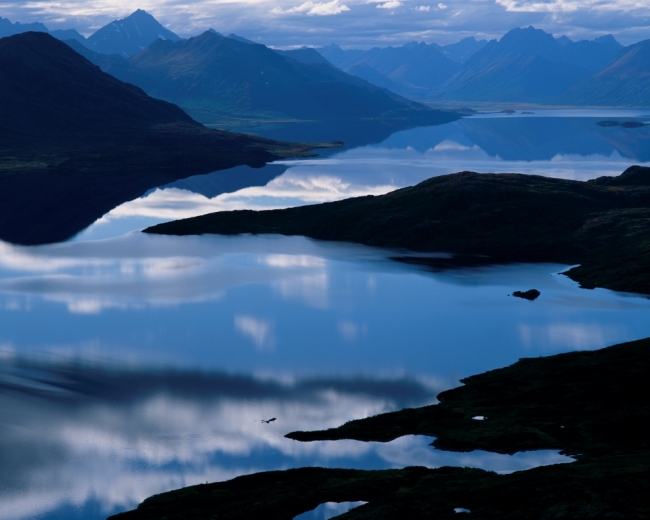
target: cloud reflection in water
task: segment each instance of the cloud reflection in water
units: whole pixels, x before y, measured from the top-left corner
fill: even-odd
[[[551,451],[505,456],[479,452],[456,454],[437,451],[428,446],[430,439],[409,436],[386,444],[349,441],[301,443],[282,437],[291,430],[333,427],[350,419],[432,402],[440,388],[413,378],[308,378],[283,381],[236,374],[132,369],[113,365],[82,365],[43,358],[36,360],[7,356],[0,365],[0,415],[3,427],[0,431],[0,467],[12,470],[0,472],[0,519],[30,518],[67,505],[81,507],[91,500],[100,503],[103,514],[132,507],[151,494],[201,482],[222,480],[250,472],[308,465],[378,469],[417,464],[431,467],[458,465],[509,471],[570,460]],[[261,419],[278,417],[275,423],[264,424]]]

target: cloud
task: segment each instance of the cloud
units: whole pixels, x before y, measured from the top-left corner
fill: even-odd
[[[346,11],[350,11],[349,7],[341,3],[340,0],[332,0],[329,2],[322,2],[316,3],[310,0],[309,0],[300,5],[284,10],[278,7],[271,10],[271,13],[276,14],[305,14],[313,16],[323,16],[336,15]]]
[[[272,331],[272,324],[270,321],[258,319],[250,316],[243,315],[239,315],[234,317],[234,325],[236,330],[251,338],[257,350],[273,350],[275,343]]]
[[[506,8],[507,11],[532,12],[547,12],[551,13],[560,12],[572,12],[589,10],[608,11],[632,11],[644,9],[647,10],[648,6],[648,2],[637,0],[618,0],[615,2],[604,2],[601,0],[552,0],[546,1],[532,0],[496,0],[496,3]]]
[[[233,32],[258,42],[277,47],[324,46],[334,42],[348,48],[368,48],[372,46],[400,45],[413,41],[443,44],[453,43],[470,36],[480,39],[500,38],[512,28],[532,25],[558,36],[566,35],[573,39],[589,39],[611,33],[624,45],[648,38],[647,28],[650,24],[650,4],[645,0],[618,0],[612,3],[601,0],[455,0],[451,5],[443,0],[429,5],[410,4],[404,0],[376,0],[370,3],[365,0],[196,0],[190,3],[179,0],[141,0],[137,7],[145,9],[171,30],[182,36],[197,35],[211,27],[224,34]],[[39,21],[51,29],[75,28],[86,35],[115,19],[125,17],[134,9],[133,4],[123,0],[65,0],[54,2],[47,0],[0,0],[3,17],[24,23]],[[331,15],[344,15],[337,17],[337,24],[331,24]],[[436,17],[422,15],[435,11]]]
[[[389,0],[389,1],[375,5],[379,9],[394,9],[399,7],[404,4],[399,0]]]

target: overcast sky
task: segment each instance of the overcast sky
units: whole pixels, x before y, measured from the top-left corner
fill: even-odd
[[[467,36],[491,39],[500,37],[511,28],[532,25],[558,35],[566,35],[574,39],[591,38],[612,32],[623,45],[650,38],[650,0],[436,0],[429,2],[425,0],[191,0],[0,0],[0,16],[22,22],[41,21],[51,29],[75,28],[86,35],[115,19],[125,17],[137,8],[145,9],[171,30],[182,36],[196,35],[209,28],[228,34],[233,32],[264,44],[282,47],[307,45],[320,46],[335,42],[344,47],[359,47],[397,45],[416,40],[448,44]]]

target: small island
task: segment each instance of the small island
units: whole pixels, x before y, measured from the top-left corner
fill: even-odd
[[[534,289],[529,289],[531,290],[523,291],[517,291],[513,292],[512,296],[524,299],[531,301],[533,301],[539,297],[541,293],[538,290]]]

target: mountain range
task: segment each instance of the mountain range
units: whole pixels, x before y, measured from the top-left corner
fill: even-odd
[[[72,47],[103,70],[126,82],[139,86],[151,96],[177,104],[200,122],[215,124],[236,119],[271,121],[355,120],[366,119],[409,121],[418,124],[433,124],[447,122],[457,118],[456,114],[436,111],[345,73],[319,57],[315,51],[308,49],[278,53],[261,44],[253,44],[222,36],[212,30],[183,41],[157,40],[144,50],[128,59],[94,52],[75,41],[68,42]]]
[[[414,42],[400,47],[374,48],[366,51],[356,49],[344,50],[335,44],[317,49],[324,57],[343,70],[363,78],[374,84],[388,88],[414,99],[479,102],[510,102],[551,103],[575,86],[602,70],[615,60],[623,48],[610,34],[590,41],[585,40],[574,42],[565,36],[557,38],[539,29],[529,27],[512,29],[500,39],[487,42],[468,38],[455,44],[443,47],[437,45]]]
[[[432,97],[449,100],[548,103],[605,67],[617,57],[623,47],[612,37],[589,41],[572,42],[568,41],[560,42],[544,31],[530,27],[523,29],[512,29],[498,41],[492,40],[465,63],[462,69],[444,83]]]
[[[215,39],[202,50],[194,44],[185,45],[180,37],[164,27],[145,11],[137,10],[126,18],[109,23],[87,39],[73,29],[52,31],[53,36],[82,44],[73,47],[114,76],[141,86],[150,94],[180,104],[199,120],[212,123],[235,118],[277,120],[319,120],[326,115],[334,119],[344,114],[356,117],[403,117],[404,110],[420,119],[424,108],[391,93],[427,103],[523,103],[580,106],[625,106],[646,107],[650,103],[646,78],[650,70],[645,41],[624,49],[610,34],[591,40],[573,41],[566,36],[556,37],[534,27],[512,29],[499,40],[488,41],[466,38],[454,44],[444,46],[414,42],[402,46],[370,49],[343,49],[335,44],[316,49],[272,50],[233,33],[226,37],[213,30],[209,31]],[[26,31],[48,32],[41,23],[19,24],[0,18],[0,37]],[[276,76],[273,82],[255,80],[255,71],[260,72],[260,60],[266,60]],[[178,66],[180,58],[190,47],[193,53],[204,52],[203,56],[193,55],[190,61],[198,68],[194,72]],[[207,63],[228,69],[229,51],[238,58],[241,71],[214,72]],[[257,49],[246,51],[223,42],[216,44],[216,37]],[[164,56],[158,40],[179,45],[164,47],[170,54],[169,61]],[[294,70],[270,56],[271,52],[281,55]],[[328,64],[333,65],[349,75],[336,74]],[[206,84],[218,86],[206,97]],[[191,76],[209,74],[194,84]],[[183,81],[191,91],[181,93]],[[119,55],[127,61],[119,63],[113,55]],[[148,58],[134,59],[142,51]],[[82,45],[96,54],[84,53]],[[151,74],[156,76],[158,84],[153,85]],[[215,56],[207,57],[206,52],[215,52]]]
[[[632,107],[648,107],[650,103],[650,40],[645,40],[625,48],[613,62],[593,76],[569,90],[566,94],[559,98],[559,102],[568,105],[608,105]]]
[[[60,40],[76,40],[93,51],[106,54],[118,54],[124,57],[129,57],[139,52],[158,39],[177,41],[182,40],[179,36],[166,28],[151,15],[144,10],[138,9],[130,15],[122,19],[112,21],[95,32],[90,37],[86,38],[75,29],[55,30],[51,31],[43,24],[38,22],[25,24],[18,22],[13,23],[6,19],[0,17],[0,38],[28,32],[45,32]]]

